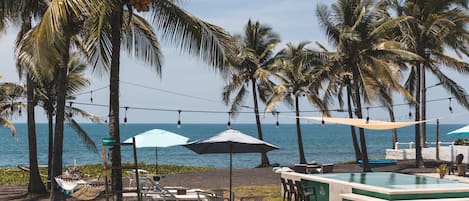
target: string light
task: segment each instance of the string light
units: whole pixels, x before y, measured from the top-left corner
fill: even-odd
[[[409,119],[413,118],[412,117],[411,107],[411,103],[408,103],[409,112],[408,115]]]
[[[128,124],[127,123],[127,111],[129,108],[130,107],[125,107],[124,120],[124,125]]]
[[[276,115],[276,128],[279,128],[279,120],[278,119],[280,111],[279,113],[277,110]]]
[[[453,112],[453,108],[452,110],[451,102],[452,98],[450,96],[449,101],[449,110],[452,114]]]
[[[228,112],[228,117],[227,128],[230,129],[231,129],[231,116],[232,112]]]
[[[369,118],[370,120],[369,115],[369,107],[366,108],[367,112],[366,124],[370,123],[369,122]]]
[[[321,126],[324,128],[325,127],[324,114],[325,113],[322,113],[321,122]]]
[[[73,117],[72,110],[72,106],[73,102],[70,102],[69,105],[70,108],[69,115],[70,118]]]
[[[90,93],[90,102],[93,103],[93,90],[91,90]]]
[[[180,110],[178,110],[178,116],[177,127],[178,129],[181,128],[181,123],[180,116],[182,111]]]
[[[140,107],[119,107],[125,109],[129,109],[149,111],[155,111],[172,112],[176,111],[177,112],[181,111],[192,113],[214,113],[212,114],[221,113],[226,113],[226,111],[206,110],[179,110],[163,108]],[[434,102],[438,101],[449,100],[449,109],[452,114],[454,112],[451,103],[453,97],[445,97],[447,98],[443,98],[428,100],[425,102]],[[104,104],[89,103],[81,102],[73,102],[73,104],[102,107],[109,107],[108,105]],[[405,103],[393,104],[393,106],[399,106],[408,105],[409,109],[408,117],[412,118],[411,105],[410,101]],[[324,113],[324,111],[320,110],[305,110],[301,112],[308,113],[320,113],[318,112]],[[331,109],[326,111],[335,112],[347,112],[347,110],[341,109]],[[366,108],[382,108],[386,106],[382,105],[378,105],[376,106],[370,106]],[[240,112],[236,112],[240,114],[244,113],[249,114],[254,113],[251,111],[238,111]],[[295,111],[279,111],[280,114],[280,112],[287,113],[295,113]],[[324,128],[325,124],[324,119],[323,118],[321,122]],[[231,122],[229,122],[230,124],[231,126]]]

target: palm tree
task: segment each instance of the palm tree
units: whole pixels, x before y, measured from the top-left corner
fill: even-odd
[[[22,78],[24,73],[26,78],[27,90],[27,114],[29,155],[30,176],[29,178],[28,193],[45,193],[46,191],[43,183],[40,177],[37,160],[36,135],[34,113],[34,108],[35,102],[33,101],[34,97],[34,90],[35,84],[33,80],[32,72],[29,72],[17,61],[17,68],[20,78]],[[45,7],[45,2],[39,0],[35,1],[29,1],[21,0],[17,1],[13,0],[3,0],[0,4],[0,21],[4,22],[7,19],[13,22],[17,22],[21,23],[21,27],[17,37],[17,43],[31,28],[31,18],[41,15]]]
[[[154,25],[161,31],[163,39],[168,41],[192,55],[197,56],[219,70],[223,70],[225,63],[225,55],[231,42],[231,37],[220,28],[211,24],[205,22],[193,16],[173,3],[173,1],[165,0],[153,0],[149,1],[110,1],[113,5],[104,8],[112,8],[111,12],[101,12],[94,24],[100,26],[90,26],[93,31],[89,32],[92,40],[87,40],[89,44],[91,57],[98,64],[110,71],[110,91],[109,126],[110,128],[109,135],[120,141],[119,122],[119,70],[121,45],[134,56],[144,61],[155,69],[157,73],[161,73],[161,55],[157,38],[152,29],[143,18],[132,14],[134,8],[138,11],[149,11],[152,17]],[[116,192],[115,196],[117,200],[122,200],[122,194],[120,193],[122,189],[122,172],[119,168],[112,171],[112,190]],[[111,154],[113,167],[121,167],[120,147],[115,147]],[[133,21],[130,23],[125,23],[129,20]],[[130,10],[124,10],[125,7]]]
[[[249,90],[247,87],[250,85],[253,99],[254,111],[259,139],[263,141],[263,136],[259,112],[258,98],[265,102],[266,95],[270,82],[267,78],[270,73],[268,71],[267,65],[271,60],[274,48],[280,41],[279,36],[273,32],[271,28],[258,22],[252,23],[250,19],[245,27],[244,36],[238,35],[237,54],[234,58],[230,58],[231,62],[233,74],[229,83],[224,87],[223,94],[223,99],[226,105],[231,104],[231,111],[235,114],[239,110],[246,95]],[[270,165],[268,158],[266,153],[262,153],[260,166],[263,167]]]
[[[355,114],[357,118],[363,118],[362,109],[362,96],[365,103],[370,104],[376,97],[379,91],[378,83],[383,83],[407,97],[411,95],[389,74],[394,70],[395,66],[393,61],[398,61],[405,56],[409,58],[418,58],[409,52],[404,51],[400,43],[394,41],[388,37],[390,31],[394,30],[400,22],[406,20],[405,16],[391,20],[386,11],[382,1],[375,4],[371,1],[365,0],[339,0],[338,2],[331,5],[332,9],[330,11],[326,5],[319,5],[316,10],[319,21],[330,41],[337,48],[337,56],[333,62],[339,66],[336,72],[346,72],[347,79],[350,80],[350,90],[352,99],[355,109]],[[371,171],[368,165],[368,157],[364,129],[360,128],[360,143],[362,154],[363,164],[363,171]]]
[[[399,16],[408,16],[413,17],[399,28],[400,32],[396,34],[401,41],[406,44],[408,50],[420,55],[425,60],[413,64],[405,87],[415,96],[416,103],[415,112],[415,117],[417,121],[426,119],[426,71],[430,72],[441,82],[442,86],[454,96],[460,104],[469,109],[469,104],[465,90],[442,71],[440,65],[464,73],[469,73],[468,63],[461,60],[450,55],[445,51],[447,48],[453,51],[460,57],[469,55],[466,46],[469,38],[469,34],[466,27],[469,21],[469,17],[467,13],[467,2],[454,0],[446,1],[419,1],[409,0],[400,4],[397,0],[390,1]],[[416,151],[416,166],[422,166],[421,146],[425,144],[426,138],[426,126],[423,122],[422,125],[415,125]]]
[[[53,73],[57,84],[55,85],[57,94],[56,105],[56,115],[54,137],[54,147],[52,167],[52,177],[60,175],[62,171],[63,137],[63,132],[65,117],[66,86],[68,82],[67,77],[68,64],[70,59],[70,50],[72,38],[77,34],[82,23],[84,15],[88,9],[94,8],[90,2],[86,0],[77,1],[59,0],[55,0],[50,2],[40,21],[36,27],[23,37],[22,44],[18,49],[22,50],[18,56],[23,65],[28,65],[30,69],[37,68],[47,69],[54,68],[56,69],[47,71]],[[52,187],[51,200],[62,200],[63,193],[57,193],[56,184],[52,179]],[[34,54],[34,57],[27,57]],[[29,46],[24,44],[31,44]]]
[[[37,95],[34,101],[38,103],[45,110],[48,121],[49,140],[48,142],[49,146],[48,165],[52,167],[53,139],[54,134],[53,129],[53,120],[55,112],[56,98],[57,95],[55,90],[56,82],[54,77],[47,76],[55,74],[42,71],[39,71],[36,79],[38,83],[35,91]],[[68,65],[68,74],[67,76],[69,81],[67,84],[67,97],[73,97],[74,94],[85,88],[90,84],[89,80],[84,77],[84,71],[86,70],[87,64],[82,61],[80,54],[74,53],[72,56]],[[91,151],[97,153],[97,148],[95,144],[84,130],[73,120],[73,114],[80,114],[84,117],[89,119],[93,122],[101,122],[100,118],[87,112],[74,107],[71,105],[66,107],[66,120],[76,132],[80,138]],[[51,167],[48,170],[48,180],[51,180]],[[48,71],[50,69],[37,69],[40,70],[44,70]]]
[[[315,52],[306,48],[309,42],[302,42],[296,46],[290,43],[275,56],[275,61],[270,70],[274,72],[274,79],[275,77],[281,82],[275,86],[271,96],[267,99],[265,112],[269,112],[278,102],[284,101],[290,105],[295,107],[296,116],[300,117],[300,109],[299,98],[305,96],[311,104],[318,108],[326,114],[330,115],[326,105],[320,96],[321,83],[326,80],[328,74],[327,69],[323,68],[325,63],[324,58],[319,52]],[[296,118],[296,125],[300,164],[306,164],[301,131],[300,118]],[[295,98],[293,102],[291,95]]]

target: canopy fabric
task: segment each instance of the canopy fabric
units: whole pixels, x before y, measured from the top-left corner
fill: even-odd
[[[136,147],[138,148],[149,147],[168,147],[172,146],[185,144],[190,139],[188,138],[180,135],[169,131],[158,129],[153,129],[151,130],[150,130],[134,136],[136,141]],[[132,143],[132,137],[124,141],[126,143]]]
[[[448,135],[461,137],[462,136],[469,136],[469,125],[468,125],[466,126],[465,126],[456,130],[449,132]]]
[[[229,129],[214,136],[205,139],[199,140],[183,145],[188,148],[199,154],[222,153],[257,153],[269,151],[280,148],[276,146],[242,133],[240,131],[236,130]]]
[[[230,200],[233,200],[232,193],[232,157],[233,153],[256,153],[267,152],[272,150],[279,149],[279,147],[258,139],[242,133],[237,130],[228,129],[214,136],[208,138],[195,141],[182,145],[199,154],[207,154],[226,153],[230,153],[230,175],[229,184]]]
[[[299,117],[297,118],[319,121],[323,121],[327,123],[332,123],[348,125],[354,126],[367,129],[374,130],[386,130],[399,128],[413,125],[418,124],[425,122],[432,121],[432,120],[417,121],[407,122],[391,122],[376,120],[369,120],[368,123],[366,119],[360,119],[342,118],[320,117]]]

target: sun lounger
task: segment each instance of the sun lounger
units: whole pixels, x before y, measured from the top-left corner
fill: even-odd
[[[55,179],[58,186],[61,192],[62,192],[65,194],[69,195],[73,193],[78,190],[79,186],[79,184],[83,184],[87,183],[83,180],[75,180],[67,179],[59,177],[56,177]]]
[[[60,191],[65,194],[76,198],[79,200],[93,200],[101,194],[105,189],[104,184],[105,183],[94,180],[90,181],[89,182],[81,179],[80,180],[64,178],[63,178],[59,176],[55,178],[56,182]]]

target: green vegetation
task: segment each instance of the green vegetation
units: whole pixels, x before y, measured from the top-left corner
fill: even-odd
[[[0,168],[0,185],[27,185],[29,178],[29,173],[25,171],[21,170],[17,168]],[[210,168],[204,167],[185,166],[171,165],[158,165],[158,172],[161,174],[171,174],[193,172],[202,172],[210,170]],[[79,170],[84,173],[85,177],[90,179],[102,177],[103,173],[103,169],[101,164],[92,164],[88,165],[78,166]],[[148,170],[151,174],[151,172],[155,172],[155,164],[150,164],[140,163],[138,168]],[[47,181],[47,168],[40,168],[40,172],[43,181]],[[131,164],[123,164],[124,167],[130,167]],[[110,175],[110,172],[107,173]]]
[[[272,184],[273,185],[253,186],[247,186],[235,187],[234,190],[236,198],[238,198],[250,196],[263,196],[264,200],[275,201],[281,201],[282,199],[280,196],[280,185]]]
[[[454,143],[456,145],[469,145],[469,142],[467,138],[459,138],[455,140]]]

